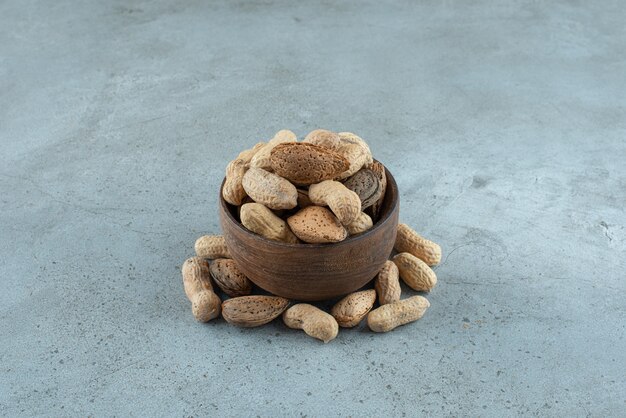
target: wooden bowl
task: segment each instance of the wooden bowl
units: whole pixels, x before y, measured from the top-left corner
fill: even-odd
[[[252,282],[272,294],[295,300],[314,301],[329,299],[344,295],[359,289],[374,278],[390,255],[395,242],[398,222],[399,206],[399,195],[396,182],[390,172],[386,170],[387,180],[387,187],[384,201],[379,219],[371,229],[362,234],[350,237],[340,243],[324,244],[292,244],[269,240],[247,230],[238,220],[237,208],[225,202],[220,189],[220,220],[224,237],[231,254],[238,267]]]

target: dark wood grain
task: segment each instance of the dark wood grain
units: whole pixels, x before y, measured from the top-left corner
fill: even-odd
[[[223,200],[220,193],[220,218],[223,234],[232,256],[240,270],[258,286],[273,294],[291,299],[306,301],[325,300],[346,294],[358,289],[374,278],[391,253],[396,237],[399,209],[399,195],[396,183],[390,172],[386,170],[387,180],[387,188],[380,218],[373,228],[364,233],[333,244],[290,244],[266,239],[245,229],[238,220],[237,209]]]

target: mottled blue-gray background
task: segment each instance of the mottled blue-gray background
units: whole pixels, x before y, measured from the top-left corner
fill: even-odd
[[[2,0],[0,12],[0,416],[414,416],[623,416],[626,406],[626,211],[626,9],[621,1],[382,2],[196,1],[84,1]],[[241,330],[220,321],[205,325],[195,323],[182,289],[179,268],[199,235],[219,232],[215,201],[225,165],[238,151],[287,127],[301,136],[318,127],[359,133],[395,175],[401,190],[401,219],[444,246],[438,286],[428,297],[432,305],[423,320],[381,336],[364,327],[344,331],[327,346],[277,322],[259,329]]]

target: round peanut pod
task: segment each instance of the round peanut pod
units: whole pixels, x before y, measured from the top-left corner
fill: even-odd
[[[242,296],[226,300],[222,304],[222,315],[227,322],[234,325],[242,327],[254,327],[263,325],[270,322],[281,314],[286,309],[289,304],[289,300],[281,297],[273,296],[268,296],[255,295],[251,296]]]
[[[251,167],[243,177],[242,184],[246,192],[255,202],[260,203],[271,209],[293,209],[297,204],[297,199],[298,195],[296,187],[287,180],[275,174],[269,172],[260,168]]]
[[[380,305],[384,305],[390,303],[400,300],[401,294],[401,288],[399,280],[399,272],[398,268],[394,262],[387,260],[378,274],[375,283],[375,288],[378,295],[379,303]]]
[[[442,253],[439,245],[422,237],[415,231],[406,224],[398,224],[396,241],[393,247],[399,252],[407,252],[420,259],[430,266],[436,265],[440,262]]]
[[[197,239],[194,246],[195,250],[197,256],[210,259],[225,258],[231,258],[231,255],[227,247],[223,235],[204,235]]]
[[[292,306],[283,313],[283,321],[289,328],[302,330],[308,335],[327,343],[336,337],[338,333],[338,324],[334,317],[327,313],[310,304],[301,303]]]
[[[186,295],[192,304],[192,312],[197,321],[203,322],[207,322],[219,316],[221,306],[221,302],[218,296],[214,292],[210,279],[209,264],[204,258],[195,256],[190,258],[185,261],[181,269],[184,288]]]
[[[230,259],[217,259],[212,262],[210,266],[210,273],[215,282],[222,291],[231,297],[236,297],[248,295],[252,292],[252,283],[237,267],[234,260]]]
[[[372,289],[356,292],[348,295],[335,304],[331,310],[331,314],[336,320],[339,326],[349,328],[353,327],[359,324],[372,308],[376,300],[376,291]]]
[[[404,252],[396,255],[392,260],[398,268],[400,277],[408,286],[417,291],[429,291],[433,289],[437,282],[437,277],[433,270],[424,262],[410,253]]]
[[[361,201],[358,195],[354,192],[348,189],[340,182],[331,180],[328,180],[309,186],[309,198],[315,205],[328,206],[343,225],[349,225],[358,217],[361,212]]]
[[[375,332],[387,332],[392,330],[399,326],[404,325],[417,320],[421,318],[430,305],[429,301],[425,298],[421,296],[414,296],[409,298],[384,305],[370,312],[367,319],[368,325],[371,330]]]

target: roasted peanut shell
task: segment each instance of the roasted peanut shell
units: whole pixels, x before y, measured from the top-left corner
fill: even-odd
[[[396,241],[393,247],[399,252],[407,252],[420,259],[430,266],[438,264],[441,259],[441,247],[437,244],[420,236],[420,235],[406,224],[398,224]]]
[[[210,259],[225,258],[231,258],[231,255],[226,245],[224,237],[221,235],[204,235],[197,239],[195,243],[195,251],[197,256]]]
[[[398,268],[394,262],[387,260],[377,276],[375,283],[375,288],[378,295],[379,304],[383,305],[400,300],[401,294],[401,288],[399,280],[399,272]]]
[[[398,268],[400,277],[408,286],[417,291],[429,291],[433,289],[437,282],[437,278],[434,272],[425,262],[411,254],[406,252],[395,255],[393,261]]]
[[[387,332],[392,330],[399,326],[415,321],[421,318],[430,305],[427,299],[421,296],[414,296],[409,298],[381,306],[368,314],[367,322],[370,329],[375,332]]]
[[[260,203],[271,209],[290,209],[296,207],[298,194],[295,186],[285,179],[275,174],[269,172],[260,168],[252,167],[244,174],[242,184],[246,192],[255,202]]]
[[[279,241],[291,243],[297,243],[298,239],[292,232],[286,222],[269,209],[263,205],[258,203],[247,203],[241,206],[240,213],[240,217],[242,225],[251,231],[269,239]]]
[[[297,329],[301,329],[308,335],[327,343],[336,337],[338,333],[338,324],[334,317],[314,306],[309,304],[301,303],[292,306],[283,313],[283,322],[290,328]]]

